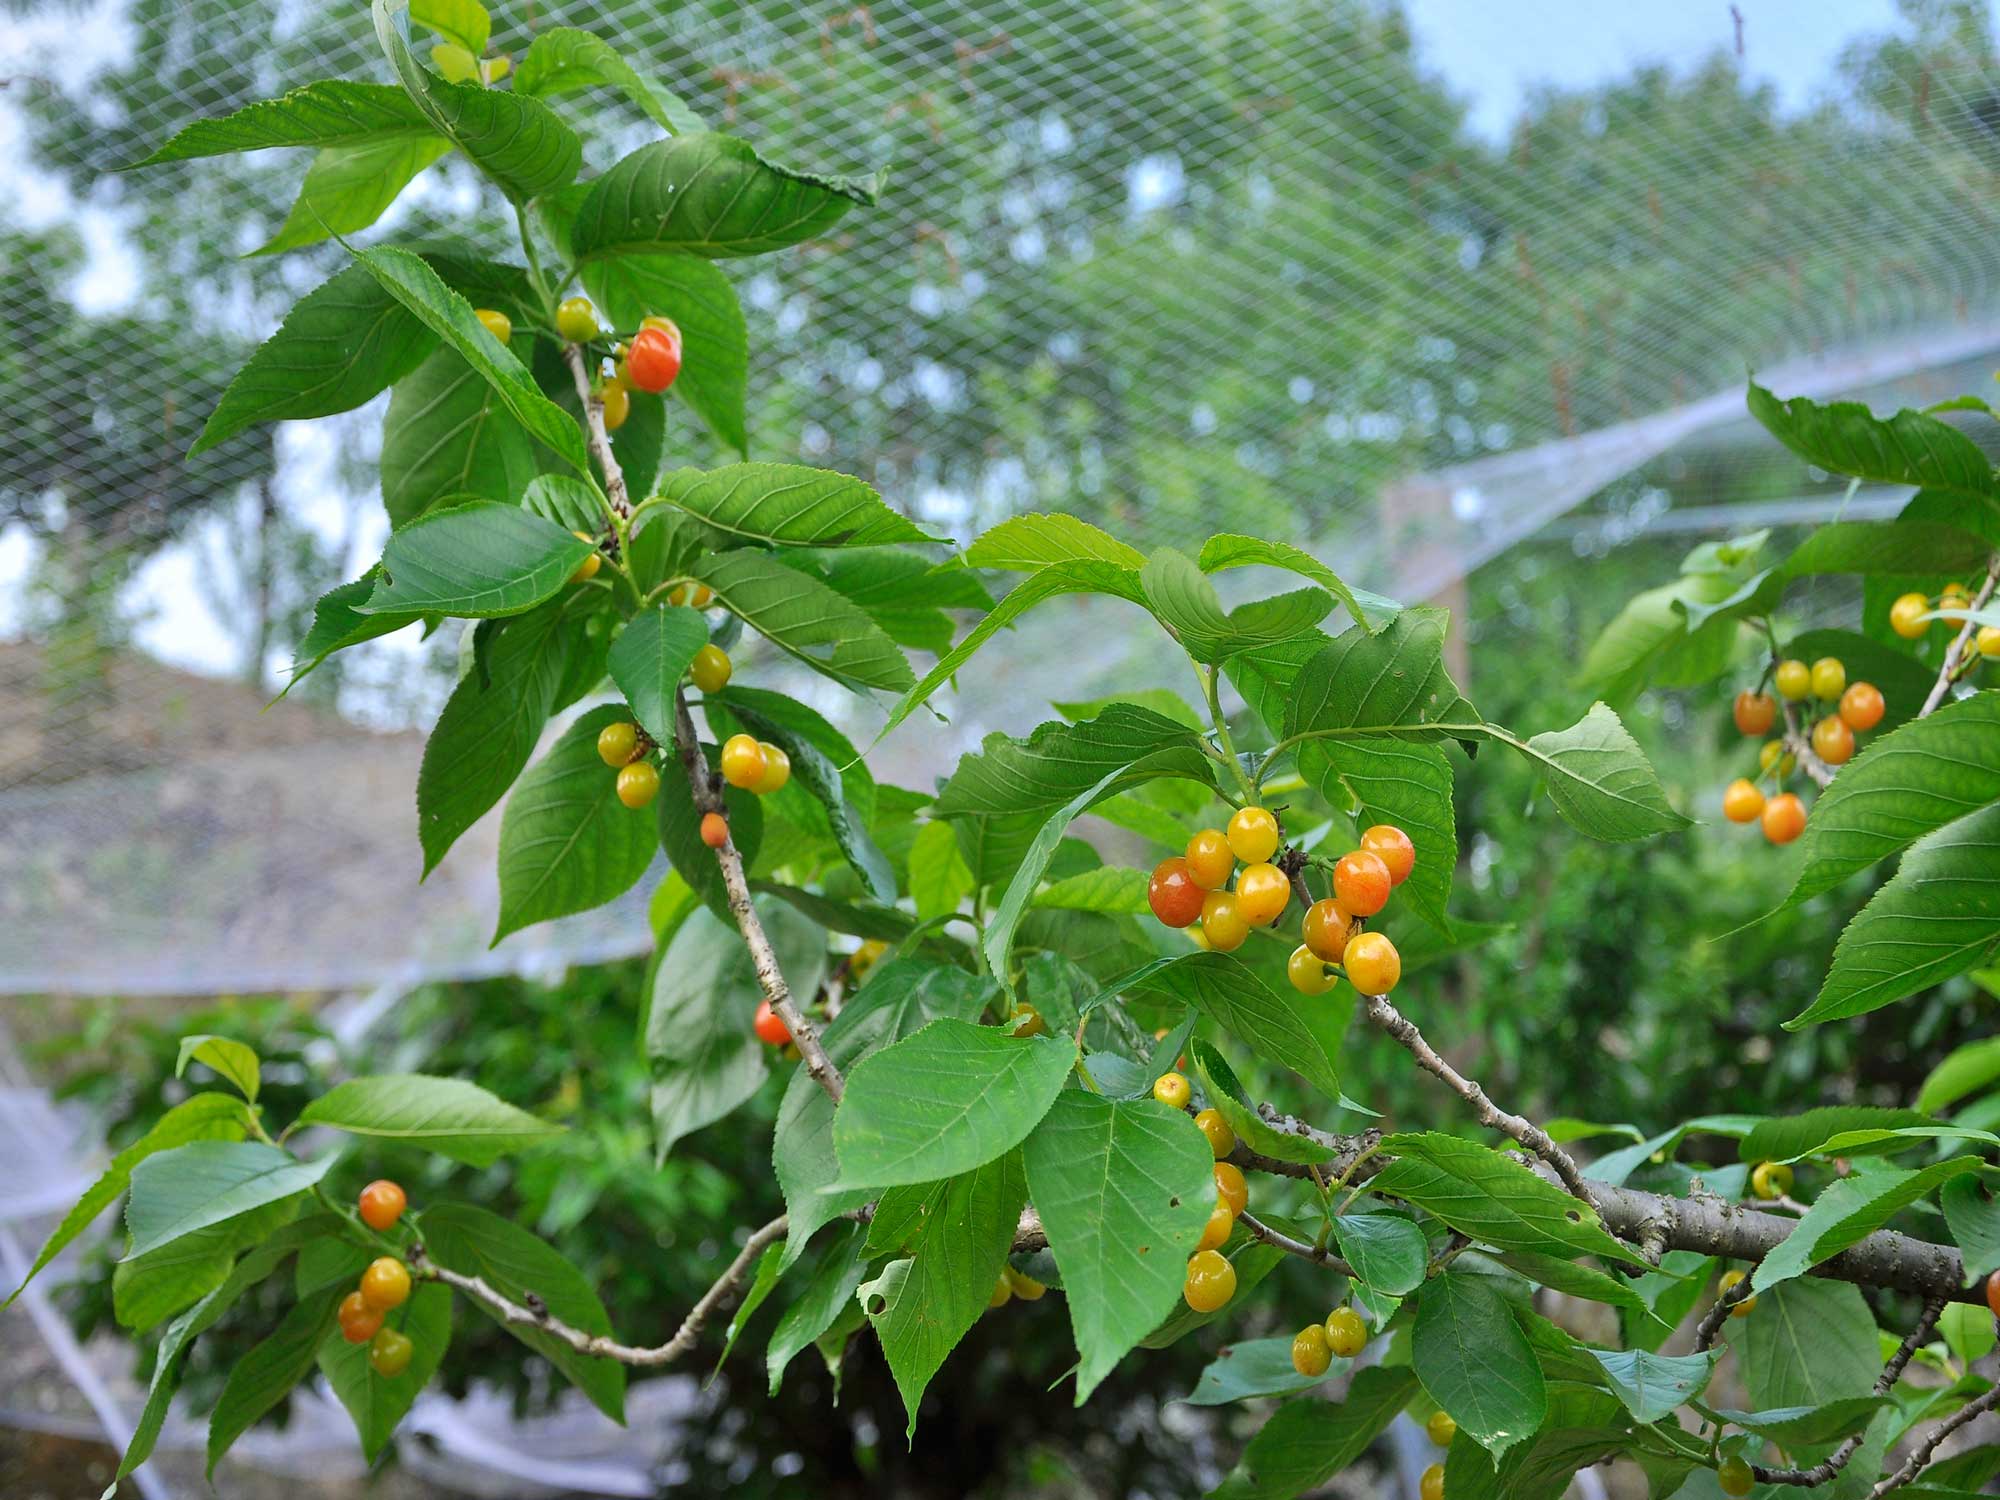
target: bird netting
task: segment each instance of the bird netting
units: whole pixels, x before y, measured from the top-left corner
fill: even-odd
[[[1201,3],[536,3],[495,9],[494,48],[517,57],[541,27],[579,24],[614,38],[630,64],[778,161],[831,172],[889,169],[884,197],[823,239],[732,276],[749,325],[749,452],[859,473],[898,507],[959,539],[1024,509],[1070,510],[1151,548],[1241,529],[1305,544],[1359,585],[1421,599],[1580,504],[1629,522],[1812,499],[1814,475],[1741,429],[1741,380],[1754,369],[1788,390],[1926,400],[1951,394],[2000,347],[2000,88],[1985,5],[1915,5],[1886,31],[1853,24],[1836,62],[1798,88],[1769,81],[1798,43],[1791,9],[1746,3],[1698,45],[1584,87],[1531,89],[1510,131],[1483,132],[1394,5],[1236,0]],[[189,463],[182,456],[231,373],[291,303],[345,260],[291,210],[308,158],[277,151],[119,174],[181,126],[324,76],[386,77],[364,9],[236,0],[112,0],[85,10],[35,0],[0,40],[0,136],[11,159],[0,201],[0,581],[0,858],[0,986],[13,991],[345,986],[631,949],[647,937],[640,907],[542,929],[491,957],[490,825],[419,889],[411,803],[420,739],[456,668],[457,642],[396,637],[335,660],[266,714],[317,593],[371,563],[389,526],[376,483],[381,406],[310,427],[254,428]],[[966,678],[949,733],[915,725],[890,742],[887,776],[920,787],[963,739],[1038,711],[1058,667],[1078,695],[1152,671],[1115,607],[1075,605]],[[364,239],[465,247],[483,189],[463,161],[430,164]],[[655,129],[609,90],[563,100],[597,172]],[[710,464],[729,454],[686,413],[668,431],[671,462]]]

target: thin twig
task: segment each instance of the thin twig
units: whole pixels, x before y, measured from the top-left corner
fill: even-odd
[[[1694,1341],[1694,1353],[1704,1352],[1712,1346],[1723,1324],[1732,1314],[1738,1303],[1753,1295],[1750,1278],[1746,1277],[1719,1295],[1697,1326]]]
[[[1568,1192],[1595,1210],[1598,1200],[1574,1160],[1541,1127],[1496,1105],[1477,1083],[1464,1077],[1430,1046],[1414,1023],[1406,1018],[1382,995],[1365,997],[1366,1013],[1371,1020],[1407,1049],[1422,1067],[1436,1076],[1469,1104],[1480,1123],[1507,1135],[1548,1164]]]
[[[1287,1253],[1326,1267],[1344,1275],[1354,1276],[1353,1267],[1331,1251],[1297,1239],[1267,1225],[1246,1210],[1237,1216],[1237,1221],[1253,1238]]]
[[[1865,1434],[1857,1433],[1848,1436],[1828,1458],[1808,1468],[1770,1468],[1752,1465],[1753,1476],[1761,1483],[1811,1487],[1830,1483],[1846,1466],[1863,1444]],[[1927,1340],[1941,1315],[1945,1304],[1941,1299],[1931,1299],[1925,1303],[1919,1320],[1885,1364],[1874,1385],[1874,1395],[1887,1397],[1917,1348]]]
[[[591,450],[603,470],[606,493],[614,510],[621,519],[630,517],[632,508],[627,485],[612,448],[604,420],[604,407],[600,394],[593,390],[581,346],[564,342],[563,355],[571,370],[579,399],[583,407],[586,431]]]
[[[1910,1457],[1900,1468],[1877,1484],[1870,1492],[1869,1500],[1875,1500],[1911,1482],[1930,1461],[1935,1451],[1953,1432],[2000,1404],[2000,1385],[1996,1385],[1942,1422],[1919,1444]]]
[[[1968,618],[1948,648],[1937,678],[1916,717],[1921,718],[1929,715],[1941,704],[1953,681],[1961,658],[1977,627],[1974,619]],[[1980,610],[1991,599],[2000,580],[2000,551],[1990,557],[1985,580],[1969,606],[1972,611]]]
[[[477,1301],[504,1322],[537,1329],[565,1343],[583,1355],[610,1359],[625,1365],[651,1367],[669,1364],[694,1348],[710,1318],[731,1302],[764,1250],[787,1233],[788,1219],[781,1215],[753,1232],[725,1271],[691,1309],[678,1330],[665,1344],[648,1348],[625,1345],[606,1335],[590,1334],[555,1317],[532,1291],[523,1294],[531,1305],[512,1300],[478,1275],[468,1275],[443,1266],[429,1257],[421,1243],[411,1245],[406,1258],[415,1278],[443,1282]]]

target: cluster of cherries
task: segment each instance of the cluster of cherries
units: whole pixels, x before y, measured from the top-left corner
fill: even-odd
[[[412,1277],[401,1259],[386,1255],[373,1260],[363,1272],[356,1290],[348,1294],[338,1306],[338,1321],[344,1339],[351,1344],[369,1344],[369,1362],[376,1373],[386,1379],[398,1378],[410,1364],[415,1349],[412,1341],[400,1331],[383,1326],[387,1314],[408,1300],[412,1287]],[[394,1181],[378,1180],[362,1189],[357,1206],[362,1221],[379,1233],[386,1233],[397,1223],[408,1203],[403,1189]]]
[[[1891,627],[1899,637],[1910,640],[1921,640],[1936,624],[1945,624],[1957,629],[1956,621],[1936,617],[1931,611],[1949,609],[1966,610],[1971,607],[1971,594],[1964,584],[1952,583],[1946,586],[1935,600],[1920,592],[1902,594],[1892,603],[1889,619]],[[1966,644],[1966,657],[1978,656],[1989,660],[2000,659],[2000,626],[1984,625]]]
[[[1248,1205],[1248,1185],[1240,1169],[1225,1159],[1236,1149],[1236,1133],[1218,1111],[1209,1107],[1194,1114],[1195,1123],[1209,1143],[1215,1161],[1213,1171],[1218,1197],[1193,1254],[1187,1264],[1183,1295],[1188,1307],[1203,1314],[1216,1311],[1233,1298],[1237,1280],[1233,1264],[1219,1249],[1229,1238],[1237,1218]],[[1175,1110],[1186,1110],[1191,1106],[1192,1088],[1186,1076],[1177,1070],[1160,1075],[1153,1084],[1153,1098]]]
[[[1880,690],[1865,681],[1848,682],[1844,664],[1836,657],[1823,657],[1809,666],[1796,658],[1777,662],[1770,678],[1778,696],[1790,704],[1810,701],[1825,711],[1810,731],[1812,751],[1829,766],[1843,765],[1856,753],[1856,734],[1873,729],[1883,718],[1887,706]],[[1739,777],[1724,790],[1723,807],[1726,818],[1741,824],[1760,819],[1763,833],[1772,844],[1789,844],[1805,830],[1806,806],[1797,794],[1782,790],[1784,779],[1795,769],[1795,757],[1786,751],[1782,739],[1769,739],[1761,746],[1759,779],[1769,776],[1780,791],[1768,798],[1755,780]],[[1778,718],[1777,700],[1760,688],[1738,693],[1733,708],[1735,725],[1745,736],[1760,737],[1770,732]]]
[[[657,394],[669,388],[680,373],[683,360],[683,339],[676,322],[664,316],[650,315],[643,318],[638,331],[629,342],[613,341],[610,354],[616,362],[609,374],[601,372],[594,388],[603,408],[606,432],[616,432],[630,416],[632,390]],[[588,344],[600,339],[604,332],[591,301],[581,296],[564,299],[558,306],[555,319],[557,332],[571,343]],[[475,316],[495,339],[504,345],[511,340],[512,321],[504,311],[476,308]]]
[[[1184,854],[1161,861],[1152,872],[1148,893],[1150,909],[1167,926],[1188,930],[1201,947],[1227,952],[1242,946],[1252,928],[1268,927],[1282,915],[1293,894],[1290,879],[1272,860],[1280,845],[1279,824],[1269,809],[1253,806],[1237,810],[1225,830],[1202,829],[1192,836]],[[1385,995],[1401,980],[1401,958],[1388,936],[1365,930],[1365,921],[1385,908],[1392,889],[1409,877],[1415,862],[1414,846],[1403,829],[1385,824],[1367,828],[1358,847],[1342,856],[1332,867],[1333,896],[1311,903],[1304,916],[1300,943],[1286,965],[1290,984],[1303,995],[1323,995],[1342,973],[1362,994]]]

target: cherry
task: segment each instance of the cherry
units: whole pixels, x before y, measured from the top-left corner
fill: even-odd
[[[732,676],[733,666],[728,654],[712,643],[698,649],[690,664],[689,675],[695,687],[704,694],[718,693],[726,686]]]
[[[1776,702],[1769,694],[1747,691],[1739,692],[1734,701],[1734,721],[1739,731],[1747,736],[1761,736],[1772,728],[1776,718]]]
[[[1239,911],[1248,924],[1259,927],[1270,925],[1282,913],[1291,896],[1289,879],[1273,863],[1257,862],[1249,865],[1238,877],[1235,892]]]
[[[569,582],[574,583],[587,581],[595,577],[601,568],[602,557],[600,552],[594,550],[584,558],[570,578]],[[579,539],[596,545],[596,539],[586,532],[576,531],[572,533]]]
[[[1779,695],[1787,701],[1795,702],[1803,700],[1810,695],[1812,687],[1811,671],[1804,662],[1794,659],[1788,659],[1779,663],[1774,672],[1774,684]]]
[[[1742,1456],[1730,1455],[1719,1464],[1716,1472],[1717,1484],[1724,1494],[1735,1497],[1748,1495],[1754,1487],[1755,1477],[1751,1466]]]
[[[707,847],[718,850],[724,847],[729,839],[729,829],[727,820],[720,812],[708,812],[703,815],[700,825],[700,838]]]
[[[625,367],[632,381],[639,389],[654,393],[662,392],[672,385],[682,366],[682,346],[679,338],[657,328],[648,327],[642,329],[632,342],[625,356]]]
[[[557,331],[564,339],[574,343],[584,343],[598,337],[600,328],[594,308],[588,298],[577,296],[565,299],[559,304],[555,318]]]
[[[1400,827],[1384,824],[1372,826],[1362,833],[1361,848],[1377,855],[1388,869],[1392,886],[1401,885],[1414,869],[1415,857],[1414,846],[1408,835]]]
[[[1177,1072],[1169,1072],[1158,1076],[1152,1088],[1153,1097],[1159,1102],[1177,1110],[1184,1109],[1191,1099],[1191,1085],[1185,1076]]]
[[[1287,963],[1287,976],[1293,988],[1303,995],[1316,996],[1326,993],[1336,983],[1336,977],[1328,972],[1326,962],[1307,945],[1301,944],[1291,954]]]
[[[858,980],[867,974],[881,959],[887,951],[888,944],[882,940],[871,939],[861,943],[849,960],[849,973]]]
[[[384,1313],[368,1305],[361,1292],[357,1290],[348,1294],[339,1305],[338,1318],[343,1337],[347,1342],[355,1344],[367,1343],[382,1326]]]
[[[367,1185],[359,1195],[358,1210],[362,1221],[370,1228],[380,1232],[388,1231],[401,1216],[407,1205],[406,1194],[399,1184],[390,1180],[377,1180]]]
[[[1841,765],[1851,759],[1856,748],[1853,729],[1841,717],[1829,715],[1815,724],[1811,736],[1811,743],[1816,754],[1829,765]]]
[[[1045,1034],[1047,1030],[1045,1018],[1034,1005],[1023,1002],[1013,1008],[1008,1021],[1008,1028],[1011,1035],[1018,1038],[1027,1038]]]
[[[1980,655],[1987,659],[2000,658],[2000,626],[1987,625],[1979,628],[1975,638],[1976,647]]]
[[[1199,939],[1215,951],[1230,952],[1240,947],[1247,938],[1250,928],[1241,910],[1236,896],[1229,892],[1218,891],[1208,893],[1202,900]]]
[[[1444,1466],[1440,1464],[1431,1464],[1425,1469],[1420,1477],[1419,1494],[1420,1500],[1443,1500],[1445,1493],[1445,1473]]]
[[[399,1259],[384,1256],[372,1261],[361,1276],[358,1293],[368,1307],[379,1312],[395,1308],[407,1300],[411,1290],[411,1278],[407,1269]]]
[[[1989,1308],[1997,1318],[2000,1318],[2000,1270],[1997,1270],[1987,1278],[1985,1293]]]
[[[639,760],[620,769],[616,777],[615,792],[620,802],[629,809],[638,810],[645,808],[657,795],[660,785],[659,772],[649,760]]]
[[[1761,747],[1759,758],[1761,771],[1768,773],[1776,766],[1780,777],[1790,775],[1795,767],[1795,757],[1785,752],[1781,740],[1770,740]]]
[[[1388,901],[1392,883],[1387,865],[1378,854],[1364,849],[1351,851],[1337,862],[1333,874],[1334,897],[1341,907],[1355,916],[1368,917],[1378,914]]]
[[[1303,1377],[1316,1378],[1324,1375],[1330,1367],[1332,1356],[1324,1329],[1318,1323],[1302,1329],[1294,1338],[1291,1348],[1292,1362],[1297,1373]]]
[[[714,599],[714,592],[708,585],[696,583],[675,585],[668,593],[668,602],[677,606],[683,605],[698,609],[706,609]]]
[[[1946,584],[1938,599],[1938,609],[1968,609],[1970,605],[1969,592],[1964,584],[1954,582]]]
[[[995,1286],[989,1297],[988,1310],[996,1309],[1008,1303],[1013,1298],[1013,1289],[1004,1272],[996,1280]]]
[[[1196,1247],[1197,1252],[1219,1249],[1228,1239],[1234,1224],[1235,1216],[1218,1192],[1217,1202],[1211,1213]]]
[[[1159,862],[1149,880],[1148,901],[1155,916],[1166,926],[1184,929],[1203,916],[1205,894],[1191,872],[1188,860],[1182,856],[1173,856]]]
[[[726,782],[740,789],[753,789],[762,779],[766,770],[765,756],[760,743],[751,735],[739,733],[730,737],[723,745],[720,757],[721,771]]]
[[[1343,1358],[1352,1358],[1358,1355],[1368,1342],[1368,1330],[1359,1315],[1350,1307],[1343,1306],[1330,1313],[1325,1321],[1325,1329],[1332,1352]]]
[[[1195,1123],[1207,1139],[1214,1158],[1220,1160],[1229,1156],[1235,1148],[1236,1138],[1234,1131],[1218,1112],[1211,1107],[1196,1113]]]
[[[649,315],[642,318],[640,325],[641,331],[656,330],[666,334],[676,343],[681,342],[682,335],[677,323],[669,317],[662,315]]]
[[[1781,1198],[1789,1193],[1794,1183],[1794,1171],[1788,1163],[1760,1162],[1753,1170],[1751,1177],[1752,1190],[1758,1199],[1771,1200]]]
[[[791,773],[791,764],[787,752],[779,746],[769,742],[757,742],[764,759],[764,770],[750,789],[758,796],[774,795],[788,783]]]
[[[1725,815],[1731,822],[1744,823],[1754,820],[1762,811],[1765,804],[1765,796],[1749,779],[1739,778],[1729,784],[1725,791],[1722,804]]]
[[[1900,637],[1911,640],[1920,639],[1929,631],[1932,621],[1926,618],[1930,609],[1929,599],[1921,592],[1910,592],[1898,597],[1891,606],[1889,620],[1892,630]]]
[[[1380,932],[1363,932],[1350,939],[1343,956],[1342,967],[1350,983],[1363,995],[1385,995],[1395,988],[1401,977],[1400,954],[1391,940]]]
[[[1425,1430],[1432,1443],[1440,1447],[1449,1447],[1458,1429],[1454,1418],[1442,1408],[1431,1414],[1425,1424]]]
[[[406,1370],[413,1356],[414,1346],[410,1339],[394,1329],[382,1328],[372,1338],[369,1355],[370,1363],[376,1373],[386,1379],[395,1379]]]
[[[1010,1267],[1004,1270],[1003,1274],[1011,1287],[1014,1295],[1024,1301],[1032,1302],[1040,1300],[1048,1290],[1047,1285]]]
[[[1248,1196],[1247,1183],[1241,1170],[1230,1162],[1220,1161],[1214,1164],[1213,1172],[1222,1201],[1228,1205],[1233,1215],[1239,1215],[1247,1208]]]
[[[1791,842],[1800,836],[1806,826],[1806,811],[1803,803],[1794,793],[1782,793],[1767,801],[1761,816],[1762,828],[1767,839],[1774,844],[1783,845]]]
[[[1307,910],[1304,918],[1302,935],[1305,946],[1317,956],[1329,962],[1338,962],[1351,932],[1352,918],[1331,897],[1314,902]]]
[[[602,404],[604,425],[607,432],[615,432],[623,426],[629,417],[631,409],[630,391],[620,382],[613,380],[602,385],[599,392],[599,398]]]
[[[1227,840],[1236,858],[1247,864],[1269,860],[1279,847],[1280,835],[1277,820],[1273,814],[1261,807],[1245,807],[1237,811],[1230,819],[1227,830]]]
[[[792,1041],[792,1035],[782,1018],[775,1014],[769,999],[760,1002],[753,1021],[753,1030],[760,1040],[772,1046],[782,1046]]]
[[[639,731],[637,725],[627,720],[606,725],[600,732],[597,742],[597,749],[601,759],[609,766],[619,767],[631,762],[639,744]]]
[[[1811,667],[1810,680],[1812,695],[1820,700],[1833,701],[1840,698],[1847,685],[1845,667],[1840,659],[1831,656],[1818,659]]]
[[[1885,700],[1879,689],[1866,681],[1858,681],[1849,685],[1840,696],[1838,710],[1839,716],[1853,731],[1864,732],[1873,729],[1883,718],[1886,708]]]
[[[1183,1294],[1187,1305],[1198,1313],[1213,1313],[1229,1302],[1236,1288],[1236,1272],[1230,1261],[1216,1250],[1204,1250],[1192,1255],[1188,1262]]]
[[[512,329],[511,320],[507,314],[498,310],[481,308],[475,310],[475,316],[494,339],[504,345],[510,341]]]
[[[1199,831],[1190,838],[1186,847],[1185,856],[1190,873],[1196,884],[1204,890],[1216,890],[1225,887],[1235,867],[1235,856],[1225,835],[1219,830],[1210,828]]]
[[[1719,1280],[1719,1293],[1726,1296],[1732,1289],[1746,1279],[1746,1273],[1740,1270],[1732,1270],[1724,1273]],[[1733,1305],[1730,1314],[1731,1318],[1742,1318],[1748,1316],[1757,1301],[1756,1295],[1747,1295]]]

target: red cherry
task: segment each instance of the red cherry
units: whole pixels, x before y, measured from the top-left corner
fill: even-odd
[[[1203,901],[1208,893],[1198,884],[1186,858],[1181,856],[1172,856],[1160,862],[1153,871],[1148,892],[1149,905],[1158,919],[1171,928],[1186,928],[1202,916]]]
[[[681,369],[682,353],[680,340],[657,328],[644,328],[633,340],[626,354],[626,368],[634,384],[643,390],[654,393],[662,392],[672,384]]]
[[[772,1046],[782,1046],[792,1041],[792,1035],[783,1020],[775,1014],[768,999],[760,1003],[753,1022],[753,1029],[760,1040]]]
[[[726,818],[721,813],[709,812],[704,814],[700,826],[700,836],[704,844],[711,849],[721,849],[729,840],[729,830]]]

